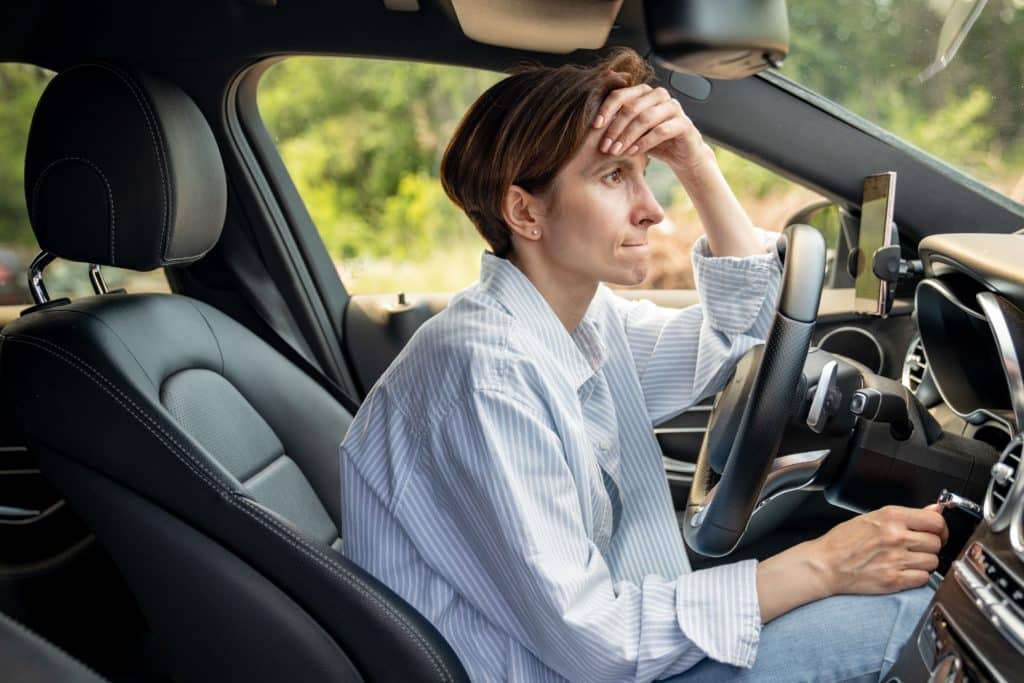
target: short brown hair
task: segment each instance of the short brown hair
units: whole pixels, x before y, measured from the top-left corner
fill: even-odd
[[[590,66],[565,65],[558,67],[535,65],[521,67],[483,93],[464,115],[445,151],[441,164],[441,182],[448,197],[466,213],[496,255],[507,256],[511,248],[511,233],[503,218],[502,203],[508,189],[513,183],[532,193],[543,193],[584,142],[601,103],[612,90],[648,82],[653,76],[653,70],[634,50],[618,48]]]

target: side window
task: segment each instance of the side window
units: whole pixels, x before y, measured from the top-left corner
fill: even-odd
[[[32,65],[17,63],[0,63],[0,306],[23,306],[33,303],[27,284],[27,269],[39,250],[29,222],[24,189],[24,156],[32,115],[43,90],[55,73]],[[93,294],[87,265],[57,259],[45,270],[45,284],[52,298],[67,296],[73,298]],[[101,271],[109,290],[123,287],[131,291],[170,291],[162,269],[146,273],[106,267]]]
[[[445,196],[438,176],[441,156],[460,118],[482,91],[502,78],[503,74],[449,66],[349,58],[295,57],[272,66],[262,78],[258,92],[259,111],[317,227],[348,291],[353,294],[452,291],[472,283],[478,277],[480,256],[486,245],[467,218]],[[693,289],[690,249],[702,231],[695,209],[669,168],[653,161],[646,175],[668,218],[651,234],[653,256],[651,273],[640,289]],[[788,217],[822,197],[721,148],[716,153],[726,175],[756,225],[780,231]]]
[[[691,289],[695,287],[692,270],[691,251],[694,243],[703,231],[696,209],[668,166],[652,160],[647,173],[648,184],[665,210],[666,219],[648,233],[652,248],[652,268],[647,280],[637,287],[641,289]],[[789,219],[809,205],[827,203],[822,196],[724,148],[713,145],[717,161],[729,183],[754,225],[773,231],[782,231]],[[830,254],[834,252],[838,238],[838,230],[811,223],[823,232]]]

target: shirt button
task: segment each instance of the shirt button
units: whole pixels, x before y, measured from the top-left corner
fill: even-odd
[[[607,442],[600,442],[598,445],[598,449],[602,452],[608,452],[610,449],[610,444]]]

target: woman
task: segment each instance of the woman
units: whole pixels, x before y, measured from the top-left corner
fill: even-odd
[[[632,51],[619,51],[592,67],[526,68],[495,85],[472,106],[455,133],[441,165],[445,191],[471,218],[492,250],[483,256],[481,278],[420,329],[368,396],[341,446],[345,552],[420,610],[450,642],[474,680],[648,681],[682,673],[681,681],[750,677],[761,680],[876,678],[892,661],[931,596],[927,589],[878,598],[830,597],[846,593],[888,593],[925,584],[946,530],[936,511],[889,508],[858,517],[817,538],[762,562],[745,561],[693,573],[688,565],[652,426],[720,389],[736,360],[768,332],[781,271],[772,235],[754,228],[727,185],[700,134],[665,90],[649,87],[650,68]],[[664,217],[642,175],[649,156],[671,167],[693,202],[707,231],[692,256],[702,305],[678,311],[623,300],[599,283],[639,284],[649,271],[647,231]]]

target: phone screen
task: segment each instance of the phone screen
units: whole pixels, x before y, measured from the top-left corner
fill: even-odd
[[[890,225],[892,220],[896,173],[888,172],[866,177],[864,182],[858,245],[859,249],[856,265],[855,282],[855,311],[876,315],[884,315],[888,285],[874,274],[872,267],[875,251],[891,244],[891,236]]]

